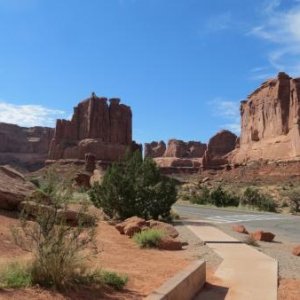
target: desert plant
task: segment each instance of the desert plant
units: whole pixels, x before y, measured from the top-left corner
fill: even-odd
[[[153,160],[149,158],[143,159],[138,151],[133,154],[128,156],[124,162],[112,165],[105,174],[101,185],[95,185],[89,192],[90,198],[96,207],[101,207],[108,216],[123,219],[136,215],[148,219],[158,219],[159,217],[166,218],[170,215],[171,206],[175,203],[177,193],[175,183],[173,179],[161,175],[160,171]]]
[[[300,212],[300,187],[291,187],[290,189],[286,189],[284,192],[284,195],[288,197],[290,201],[291,211],[292,212]]]
[[[67,224],[65,217],[67,208],[66,202],[70,196],[68,190],[64,190],[60,182],[58,187],[51,181],[47,186],[46,193],[50,199],[51,205],[40,204],[40,193],[35,194],[38,200],[35,202],[34,196],[30,198],[30,201],[24,205],[20,220],[20,227],[14,228],[13,233],[16,243],[24,249],[33,252],[34,258],[31,268],[31,274],[32,282],[45,286],[50,286],[59,289],[72,285],[80,274],[84,265],[84,261],[90,253],[83,255],[83,251],[93,242],[94,230],[93,226],[86,228],[83,224],[85,206],[78,214],[78,226],[74,227]],[[34,215],[34,222],[30,221]]]
[[[204,205],[205,204],[210,204],[210,199],[211,201],[210,194],[210,190],[206,187],[204,187],[198,190],[199,191],[194,191],[194,192],[190,197],[190,202],[196,204]]]
[[[31,285],[32,281],[31,271],[29,267],[25,265],[23,265],[19,263],[14,262],[9,264],[3,268],[0,272],[0,287],[7,288],[16,288],[27,287]]]
[[[220,186],[218,186],[218,187],[210,192],[210,203],[218,207],[233,206],[238,206],[239,204],[239,198],[236,196],[226,191]]]
[[[259,245],[255,239],[250,235],[246,237],[244,241],[245,244],[256,247],[259,247]]]
[[[100,279],[103,284],[110,286],[117,290],[121,290],[126,284],[128,281],[128,276],[126,275],[121,275],[115,272],[109,271],[101,271],[100,274]]]
[[[244,191],[242,198],[241,196],[240,204],[243,206],[248,206],[252,207],[257,208],[260,210],[274,212],[276,211],[276,204],[274,201],[271,197],[261,193],[256,189],[249,187]]]
[[[165,235],[165,234],[163,231],[155,229],[149,229],[145,230],[135,234],[133,237],[134,241],[142,248],[153,248],[158,247],[159,243],[161,240]]]

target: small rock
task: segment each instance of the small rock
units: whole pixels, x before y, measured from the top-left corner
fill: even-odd
[[[131,237],[135,234],[140,232],[142,228],[137,225],[130,223],[126,225],[124,229],[124,234],[130,237]]]
[[[171,237],[168,236],[164,236],[160,241],[158,247],[159,249],[168,250],[182,250],[182,245],[181,241],[179,241]]]
[[[233,225],[232,227],[233,231],[240,233],[246,234],[250,234],[249,233],[243,225]]]
[[[149,227],[153,229],[157,229],[163,231],[169,236],[173,238],[179,237],[178,236],[179,234],[177,230],[172,225],[162,222],[154,220],[150,220],[146,222]]]
[[[250,237],[257,241],[259,241],[272,242],[275,236],[274,234],[270,232],[266,232],[258,230],[259,231],[256,231],[250,234]]]
[[[294,254],[292,255],[299,256],[300,256],[300,245],[298,245],[294,247],[292,253]]]

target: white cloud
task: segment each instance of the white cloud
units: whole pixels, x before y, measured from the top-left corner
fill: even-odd
[[[264,40],[268,41],[271,45],[276,46],[268,54],[268,58],[271,66],[278,71],[285,71],[297,77],[300,73],[300,61],[299,63],[300,55],[300,3],[295,1],[293,7],[288,9],[283,10],[281,6],[282,1],[278,0],[268,1],[268,2],[263,11],[263,22],[251,29],[250,34]]]
[[[237,134],[240,134],[240,103],[238,102],[233,101],[225,100],[224,99],[219,97],[219,98],[214,99],[210,104],[214,106],[214,116],[217,117],[224,119],[224,123],[226,124],[221,125],[222,129],[228,129],[232,131]]]
[[[17,105],[2,101],[0,101],[0,122],[16,124],[27,127],[38,126],[45,126],[54,127],[56,118],[60,117],[60,118],[65,116],[64,112],[60,110],[56,110],[50,109],[40,105]]]

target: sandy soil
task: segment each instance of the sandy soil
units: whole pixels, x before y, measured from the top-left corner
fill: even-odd
[[[188,255],[184,255],[185,250],[179,251],[162,251],[154,249],[141,249],[129,238],[120,234],[114,227],[104,222],[100,222],[97,228],[96,241],[100,253],[95,256],[90,263],[92,267],[101,267],[105,269],[127,274],[129,278],[128,283],[124,292],[120,293],[113,292],[109,290],[103,290],[88,289],[77,291],[71,291],[63,294],[45,290],[37,287],[17,290],[0,290],[0,299],[21,299],[27,300],[32,299],[36,300],[63,299],[141,299],[163,283],[163,282],[189,264],[189,260],[194,259]],[[15,260],[22,260],[30,258],[30,253],[22,251],[14,243],[11,235],[10,228],[18,223],[18,221],[13,214],[0,212],[0,265]]]

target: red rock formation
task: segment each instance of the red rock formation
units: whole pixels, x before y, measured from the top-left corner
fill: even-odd
[[[237,140],[237,136],[233,133],[227,130],[222,130],[212,137],[209,141],[207,149],[205,152],[202,163],[205,169],[214,168],[220,168],[224,167],[224,165],[228,164],[228,155],[231,151],[235,149],[236,144]]]
[[[167,148],[164,154],[164,157],[168,157],[187,158],[201,158],[204,154],[205,151],[207,147],[206,144],[203,144],[200,142],[191,141],[187,142],[180,140],[170,139],[172,140],[169,140]]]
[[[159,141],[159,142],[154,141],[150,143],[145,143],[144,148],[144,156],[147,157],[155,158],[158,157],[162,157],[164,154],[166,150],[166,145],[163,141]]]
[[[54,129],[45,127],[35,127],[27,128],[12,124],[0,123],[0,164],[11,164],[25,169],[34,170],[43,166],[49,149],[49,145],[54,133]]]
[[[239,144],[239,148],[232,153],[231,158],[233,163],[244,163],[250,161],[261,160],[288,160],[300,157],[300,78],[293,79],[284,73],[279,73],[277,78],[266,81],[256,90],[249,96],[247,100],[241,102],[241,135]]]
[[[71,121],[63,120],[57,120],[54,137],[51,143],[49,154],[49,159],[84,159],[85,153],[91,153],[95,155],[97,160],[115,161],[121,159],[125,154],[127,150],[138,145],[132,146],[132,115],[130,107],[120,104],[120,99],[110,99],[109,105],[106,98],[99,98],[93,93],[91,97],[81,102],[78,106],[74,108],[74,113]]]

